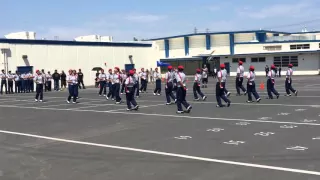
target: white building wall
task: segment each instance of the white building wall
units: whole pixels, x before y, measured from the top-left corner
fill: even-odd
[[[216,55],[221,55],[230,54],[230,42],[229,35],[227,34],[224,34],[220,35],[211,35],[211,49],[216,51],[213,53]]]
[[[123,47],[101,46],[77,46],[55,45],[32,45],[10,44],[0,44],[0,47],[6,47],[10,48],[10,54],[8,58],[8,70],[15,71],[18,66],[24,66],[29,65],[34,67],[34,70],[39,69],[43,69],[53,72],[56,68],[60,73],[62,69],[66,72],[70,69],[83,69],[85,85],[94,85],[95,72],[90,70],[94,67],[101,67],[105,69],[113,68],[117,65],[120,69],[124,69],[124,64],[130,64],[129,59],[129,55],[133,56],[134,63],[136,68],[154,68],[158,59],[158,53],[155,47]],[[23,54],[28,56],[28,60],[24,61],[22,58]],[[4,61],[2,53],[0,56],[0,62]],[[3,63],[1,63],[0,68],[4,69]],[[106,68],[103,63],[108,63]]]
[[[190,36],[189,39],[189,55],[195,56],[201,54],[206,48],[206,36],[204,35],[200,35],[202,36]]]
[[[244,63],[244,67],[246,71],[247,72],[250,65],[256,66],[255,67],[255,71],[257,75],[265,75],[265,73],[264,69],[266,65],[271,66],[274,62],[274,57],[277,56],[298,56],[298,67],[294,67],[294,74],[297,75],[316,75],[319,73],[320,65],[320,53],[316,53],[294,54],[277,54],[279,53],[272,55],[259,55],[241,56],[237,56],[225,58],[226,57],[220,57],[220,63],[224,63],[229,62],[230,64],[230,76],[235,76],[236,74],[236,70],[238,66],[238,64],[232,62],[232,58],[246,58],[246,63]],[[251,60],[252,57],[264,57],[266,58],[266,62],[256,63],[252,63]],[[285,75],[287,69],[286,67],[282,67],[282,75]]]
[[[302,51],[319,50],[319,42],[306,42],[302,43],[298,42],[300,43],[273,43],[255,44],[235,44],[235,46],[234,51],[235,49],[235,54],[239,54],[256,53],[262,53],[271,52],[267,50],[264,50],[264,46],[280,46],[282,47],[281,51],[271,51],[274,52],[287,52]],[[302,49],[292,50],[290,49],[290,45],[295,45],[297,44],[310,44],[310,49]]]
[[[173,38],[175,39],[170,39],[169,42],[169,47],[170,51],[169,52],[169,56],[170,58],[177,57],[185,57],[184,44],[184,38]]]
[[[234,35],[234,39],[235,43],[240,42],[250,42],[256,39],[256,37],[255,33],[239,33],[241,34],[236,34]]]

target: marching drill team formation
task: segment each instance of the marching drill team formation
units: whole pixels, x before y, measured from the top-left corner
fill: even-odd
[[[141,96],[140,93],[147,93],[148,76],[143,67],[139,73],[134,69],[127,72],[116,67],[112,70],[110,68],[106,74],[102,68],[97,78],[100,88],[98,92],[99,96],[104,96],[108,100],[111,98],[117,104],[123,103],[121,95],[125,93],[127,106],[127,111],[138,110],[139,106],[134,98]],[[162,81],[164,81],[166,101],[166,105],[177,104],[177,113],[189,113],[193,107],[186,100],[187,87],[186,84],[186,77],[183,66],[173,67],[168,65],[164,80],[157,67],[152,75],[155,81],[155,88],[152,95],[161,96]],[[35,102],[43,102],[43,89],[47,90],[47,82],[50,82],[50,91],[52,76],[50,73],[46,74],[42,71],[37,70],[35,75],[27,73],[21,75],[17,72],[15,75],[10,72],[6,75],[3,69],[0,75],[1,81],[1,93],[5,85],[6,93],[13,93],[13,82],[15,82],[16,92],[33,92],[33,85],[36,84],[36,91]],[[238,65],[235,85],[237,92],[237,96],[241,96],[240,90],[244,91],[244,95],[248,95],[248,103],[253,103],[252,94],[258,103],[262,100],[256,90],[255,77],[255,66],[249,66],[248,72],[245,76],[245,70],[243,66],[243,62],[239,61]],[[67,75],[59,74],[59,80],[61,77],[61,86],[67,84],[69,93],[67,99],[67,103],[76,103],[79,96],[79,81],[83,83],[83,74],[70,69]],[[220,69],[217,73],[216,94],[217,107],[229,107],[232,103],[228,98],[231,93],[226,89],[227,73],[225,68],[225,64],[221,64]],[[193,91],[194,100],[198,102],[201,98],[204,101],[208,98],[202,93],[201,88],[207,88],[208,78],[208,70],[206,66],[201,69],[197,69],[194,76]],[[275,66],[271,64],[271,69],[268,73],[267,78],[267,87],[268,99],[273,99],[273,93],[278,100],[279,94],[275,88]],[[297,96],[298,92],[292,86],[293,65],[289,63],[286,75],[285,87],[286,91],[286,96],[291,96],[291,92]],[[247,79],[247,89],[243,85],[244,77]],[[227,104],[223,106],[221,99]],[[55,90],[60,90],[56,86],[55,80]],[[7,92],[7,81],[9,87]],[[107,86],[109,90],[107,95]],[[54,79],[57,80],[57,75]],[[183,110],[183,105],[186,110]]]

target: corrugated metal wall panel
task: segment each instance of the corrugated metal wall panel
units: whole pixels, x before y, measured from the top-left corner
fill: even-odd
[[[255,34],[253,33],[240,33],[242,34],[237,34],[233,35],[235,36],[235,42],[249,42],[255,40]]]
[[[177,49],[184,49],[184,38],[173,38],[175,39],[171,39],[169,40],[169,44],[170,50]]]
[[[211,47],[225,46],[229,46],[230,44],[229,35],[228,35],[222,34],[224,35],[211,35]]]
[[[190,38],[189,41],[190,44],[189,45],[190,48],[205,48],[206,46],[206,39],[205,35],[200,35],[202,36],[192,36],[188,38]]]
[[[158,46],[160,51],[165,50],[164,40],[159,40],[161,41],[156,41],[156,43]]]

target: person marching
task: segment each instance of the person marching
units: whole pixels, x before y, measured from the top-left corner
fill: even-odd
[[[3,94],[3,86],[5,86],[5,93],[8,94],[7,89],[7,75],[3,69],[1,73],[0,72],[1,84],[1,94]]]
[[[121,92],[121,96],[124,92],[125,88],[125,82],[127,78],[127,74],[125,70],[123,69],[122,68],[121,81],[122,79]]]
[[[247,79],[248,79],[247,83],[247,87],[248,99],[247,103],[251,103],[252,101],[252,93],[253,95],[257,101],[258,102],[262,101],[261,100],[261,99],[258,94],[256,90],[255,79],[255,75],[256,77],[254,70],[255,70],[254,66],[250,66],[249,69],[249,73],[247,75]]]
[[[33,94],[34,90],[34,76],[30,71],[29,73],[29,89]]]
[[[107,76],[104,72],[104,69],[101,69],[101,73],[99,75],[98,80],[100,85],[99,96],[102,96],[102,90],[103,92],[103,96],[106,96],[106,84]]]
[[[178,107],[177,113],[179,114],[184,113],[183,108],[182,110],[182,105],[184,105],[187,110],[185,111],[189,114],[192,108],[192,107],[186,100],[186,90],[187,92],[186,83],[186,76],[184,72],[183,73],[184,67],[182,66],[178,66],[178,71],[176,75],[177,83],[177,109]]]
[[[290,91],[294,93],[296,97],[298,93],[298,91],[294,89],[293,90],[292,83],[292,78],[293,72],[292,68],[293,66],[294,65],[290,64],[288,65],[288,69],[286,73],[286,79],[285,84],[286,94],[287,92],[286,96],[291,96],[291,95]]]
[[[107,101],[111,96],[113,102],[114,98],[114,92],[113,88],[114,88],[112,69],[109,69],[108,72],[107,79],[109,90],[109,91],[106,97]]]
[[[77,97],[75,93],[75,86],[77,86],[76,81],[76,77],[71,69],[69,71],[69,75],[67,75],[67,80],[66,78],[68,85],[69,95],[67,99],[67,103],[70,103],[71,97],[73,97],[73,102],[75,105],[77,98],[75,97]]]
[[[271,69],[268,73],[267,87],[268,97],[267,99],[273,99],[273,97],[272,93],[274,93],[276,96],[278,100],[279,97],[279,93],[275,90],[274,85],[275,85],[275,81],[274,79],[276,74],[275,71],[276,68],[275,65],[271,65]]]
[[[36,75],[34,77],[34,81],[36,84],[36,91],[35,102],[39,102],[38,101],[42,102],[43,100],[43,86],[45,81],[40,71],[38,70],[36,70]]]
[[[79,80],[78,75],[76,70],[73,70],[73,75],[74,75],[76,79],[75,80],[75,88],[74,86],[75,91],[76,99],[79,99],[79,85],[78,78]]]
[[[147,82],[147,75],[145,71],[144,72],[144,68],[142,68],[140,74],[141,80],[141,84],[140,91],[138,92],[142,93],[140,92],[145,92],[146,94]]]
[[[171,91],[175,92],[176,95],[177,89],[177,82],[176,78],[178,70],[177,68],[174,68],[173,73],[173,90]]]
[[[15,79],[15,93],[21,93],[21,85],[22,87],[21,82],[21,77],[20,72],[16,71],[15,77],[14,81]]]
[[[226,89],[226,81],[228,74],[227,70],[224,68],[223,71],[225,72],[223,72],[225,75],[225,81],[223,82],[224,86],[224,92],[227,97],[228,97],[232,94]]]
[[[162,73],[158,72],[158,68],[155,68],[154,77],[156,84],[156,86],[154,92],[155,97],[156,95],[160,96],[161,94],[160,95],[161,91],[161,74]]]
[[[221,99],[222,99],[226,102],[228,107],[230,106],[231,102],[225,95],[225,84],[227,77],[227,71],[225,71],[225,64],[220,64],[220,71],[218,71],[217,76],[218,80],[216,84],[216,93],[217,107],[224,107],[224,105],[222,105]]]
[[[208,69],[205,64],[204,67],[202,71],[202,88],[207,88],[208,80]]]
[[[137,74],[136,69],[133,69],[134,73],[135,73],[133,77],[134,77],[135,83],[135,87],[136,97],[139,98],[139,87],[140,77],[138,73]]]
[[[237,71],[236,81],[235,84],[236,84],[237,96],[241,96],[240,92],[240,88],[244,93],[245,96],[247,94],[247,92],[243,85],[244,69],[243,65],[242,67],[243,62],[241,61],[239,61]]]
[[[127,105],[127,111],[136,110],[138,110],[139,106],[137,104],[135,100],[135,81],[134,77],[133,77],[135,73],[134,70],[130,70],[127,78],[126,79],[124,84],[125,84],[126,99]],[[133,110],[131,105],[131,103],[134,107]]]
[[[120,92],[120,88],[121,76],[119,71],[121,70],[117,67],[115,67],[114,70],[113,80],[114,84],[113,93],[116,99],[116,104],[120,104],[122,101],[121,102]]]
[[[198,93],[204,101],[205,100],[206,100],[207,97],[202,93],[200,88],[201,84],[200,86],[202,76],[201,75],[201,71],[200,69],[196,69],[195,79],[193,87],[194,100],[197,101],[199,101],[200,100],[198,96]]]
[[[177,100],[172,91],[173,91],[173,80],[174,72],[172,70],[172,66],[168,66],[168,72],[167,72],[165,77],[166,79],[166,84],[165,88],[166,98],[167,102],[166,105],[171,105],[172,103],[170,97],[176,102]]]
[[[8,73],[7,80],[8,78],[8,94],[14,94],[13,89],[13,82],[15,77],[11,72],[10,70]]]

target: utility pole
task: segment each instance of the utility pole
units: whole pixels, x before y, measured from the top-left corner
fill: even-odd
[[[197,28],[195,26],[194,30],[194,34],[197,34]]]

